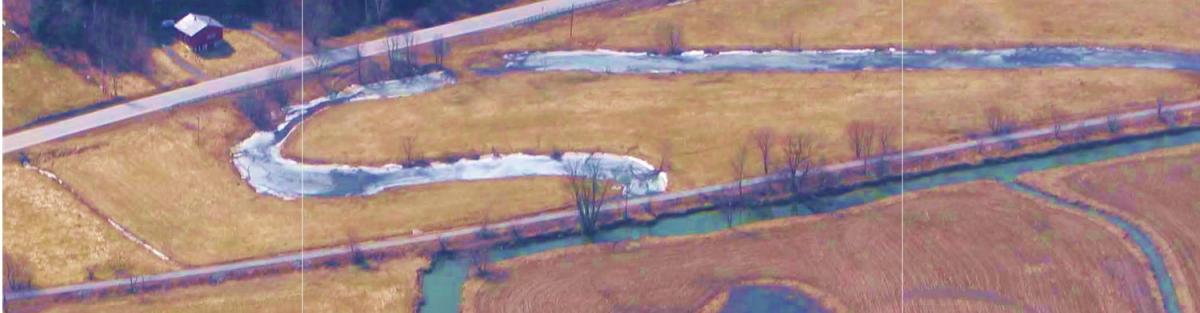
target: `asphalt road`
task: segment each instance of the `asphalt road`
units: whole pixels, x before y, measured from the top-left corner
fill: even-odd
[[[350,248],[345,246],[310,250],[271,257],[182,270],[139,277],[139,281],[146,284],[187,279],[200,279],[223,276],[229,273],[290,264],[298,265],[315,259],[350,254]],[[1008,135],[991,137],[913,151],[887,157],[888,161],[897,161],[903,158],[911,159],[932,156],[948,155],[973,150],[980,144],[986,145],[1001,144],[1008,141],[1043,137],[1053,133],[1053,126],[1012,133]],[[473,226],[443,232],[368,242],[358,246],[366,252],[399,248],[412,245],[434,243],[442,237],[449,239],[465,236],[475,236],[481,227]],[[100,291],[127,286],[129,280],[110,280],[36,290],[12,292],[5,295],[7,299],[13,300],[60,296]],[[735,188],[739,183],[731,182],[726,184],[712,185],[689,190],[637,198],[621,203],[611,203],[601,209],[608,212],[620,210],[624,207],[636,207],[646,203],[672,201]],[[572,222],[576,213],[569,210],[541,214],[490,225],[490,229],[502,229],[515,226],[520,227],[547,222]],[[1121,114],[1117,117],[1123,124],[1155,118],[1157,113],[1155,108]],[[1107,122],[1106,116],[1064,124],[1060,131],[1068,132],[1083,127],[1104,127]],[[834,172],[855,170],[871,165],[870,161],[856,160],[824,167],[823,171]],[[1176,111],[1200,110],[1200,101],[1169,106],[1165,109]],[[742,180],[743,186],[751,186],[776,180],[780,177],[764,176]]]
[[[315,69],[312,55],[238,73],[113,106],[67,119],[17,132],[3,137],[3,150],[5,154],[160,110],[262,85],[272,81],[277,73],[284,73],[290,78]],[[614,0],[546,0],[539,2],[494,12],[412,32],[415,45],[427,43],[437,38],[448,38],[496,28],[510,27],[542,17],[546,14],[587,7]],[[356,45],[328,51],[330,64],[349,62],[355,58],[355,49],[361,48],[363,57],[386,53],[388,37]],[[28,88],[48,88],[48,86],[24,86]],[[400,39],[399,43],[402,47],[405,43]]]

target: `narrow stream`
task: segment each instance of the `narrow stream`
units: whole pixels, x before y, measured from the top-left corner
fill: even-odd
[[[988,50],[931,50],[909,51],[872,50],[786,51],[732,51],[713,53],[694,51],[675,56],[601,50],[591,51],[532,52],[506,55],[507,63],[503,68],[481,70],[497,74],[513,71],[586,71],[604,73],[665,73],[731,71],[753,72],[758,71],[819,72],[901,68],[902,57],[905,69],[1006,69],[1060,67],[1119,67],[1200,71],[1200,56],[1152,50],[1079,47],[1029,47],[1023,48]],[[281,156],[281,145],[301,121],[328,106],[348,104],[362,100],[411,96],[433,91],[455,83],[452,73],[436,72],[408,79],[383,82],[355,88],[288,108],[286,120],[274,130],[255,133],[233,149],[234,163],[244,179],[260,193],[288,199],[304,196],[340,197],[370,195],[392,188],[450,181],[493,179],[529,176],[568,176],[565,166],[587,159],[590,154],[569,152],[560,157],[520,154],[490,155],[427,166],[406,167],[396,164],[381,166],[364,166],[329,164],[303,164]],[[603,170],[603,176],[619,181],[628,195],[643,195],[661,192],[667,189],[667,173],[657,170],[648,162],[630,156],[597,154],[592,156]]]
[[[480,70],[493,75],[514,71],[586,71],[602,73],[683,73],[725,71],[757,72],[762,71],[817,72],[887,69],[904,69],[963,69],[1088,68],[1113,67],[1179,70],[1200,72],[1200,55],[1148,50],[1081,47],[1030,47],[992,50],[931,50],[909,51],[879,50],[687,52],[678,57],[604,50],[518,53],[506,56],[507,62],[503,68]],[[409,96],[431,91],[455,83],[449,73],[434,73],[410,79],[373,84],[289,108],[287,120],[274,131],[257,132],[233,149],[234,162],[240,173],[258,192],[284,198],[304,196],[336,197],[370,195],[386,189],[447,181],[490,179],[538,175],[568,175],[563,165],[587,158],[587,154],[567,153],[560,157],[518,154],[489,156],[421,167],[387,166],[311,165],[284,158],[279,148],[296,125],[322,108],[362,100]],[[1011,180],[1022,173],[1124,156],[1154,149],[1200,142],[1200,130],[1163,136],[946,172],[906,180],[905,190],[910,191],[980,179]],[[738,224],[781,217],[830,212],[901,193],[900,183],[888,183],[802,204],[758,209],[741,217]],[[631,240],[647,236],[671,236],[704,233],[725,229],[723,219],[715,212],[700,212],[677,217],[667,218],[650,225],[629,225],[601,232],[598,242]],[[463,261],[440,257],[423,280],[424,312],[457,312],[466,273]],[[621,183],[630,196],[660,192],[667,188],[667,175],[643,160],[627,156],[597,154],[605,176]],[[581,237],[573,236],[494,250],[492,257],[500,260],[584,243]],[[1166,272],[1155,266],[1155,273],[1166,296],[1163,305],[1171,313],[1177,312],[1173,287]],[[1122,228],[1131,233],[1148,257],[1161,260],[1152,244],[1137,239],[1137,228]]]
[[[1038,189],[1009,181],[1006,185],[1015,190],[1051,201],[1062,206],[1077,209],[1092,214],[1097,214],[1124,231],[1146,256],[1159,288],[1162,292],[1164,309],[1169,313],[1181,313],[1173,280],[1168,271],[1158,248],[1145,232],[1131,223],[1115,215],[1100,211],[1093,208],[1072,203]]]
[[[903,191],[914,191],[983,179],[990,179],[1011,182],[1018,176],[1025,173],[1122,157],[1158,149],[1200,143],[1200,130],[1192,130],[1183,133],[1165,134],[1103,146],[1084,148],[1068,152],[1056,153],[944,172],[906,179]],[[867,203],[898,194],[902,191],[899,181],[858,189],[839,195],[822,198],[810,203],[762,208],[740,215],[737,225],[779,218],[831,212]],[[655,223],[646,225],[626,225],[603,231],[597,236],[596,242],[609,242],[631,240],[649,236],[664,237],[707,233],[726,229],[722,218],[716,211],[703,211],[684,215],[665,218]],[[464,261],[450,257],[439,257],[422,280],[422,293],[425,301],[419,311],[425,313],[441,313],[458,312],[462,295],[461,288],[467,276],[467,267]],[[1162,306],[1168,313],[1179,313],[1177,297],[1169,275],[1161,264],[1162,257],[1152,243],[1136,227],[1122,227],[1152,262],[1151,269],[1164,296]],[[526,243],[513,247],[497,247],[490,253],[494,262],[577,245],[586,244],[580,235]],[[1120,226],[1130,224],[1118,218],[1105,216],[1108,220]]]

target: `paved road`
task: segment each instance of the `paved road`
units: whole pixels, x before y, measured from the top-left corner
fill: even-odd
[[[332,256],[347,255],[350,251],[348,247],[332,247],[305,251],[272,257],[143,276],[140,281],[147,284],[185,279],[202,279],[234,272],[305,262]],[[889,157],[888,161],[896,161],[903,157],[908,159],[955,154],[976,149],[978,145],[1002,144],[1010,140],[1019,140],[1043,137],[1053,133],[1052,126],[1018,132],[1004,136],[986,138],[908,152]],[[465,236],[474,236],[481,229],[477,226],[436,233],[368,242],[360,245],[363,251],[375,251],[392,249],[421,244],[433,244],[442,237],[450,239]],[[119,288],[126,285],[128,280],[110,280],[29,291],[14,292],[6,295],[7,299],[14,300],[67,295]],[[626,206],[635,207],[648,203],[678,200],[735,188],[738,182],[725,183],[688,190],[631,199],[625,203],[612,203],[602,208],[604,212],[615,212]],[[572,222],[576,212],[567,210],[542,214],[491,225],[490,229],[503,229],[509,227],[518,227],[547,222]],[[1156,115],[1155,108],[1120,114],[1117,118],[1123,123],[1153,119]],[[1060,130],[1069,131],[1083,127],[1104,127],[1108,121],[1104,116],[1066,124]],[[826,166],[822,169],[829,172],[857,170],[872,163],[868,161],[859,160]],[[1179,111],[1200,110],[1200,101],[1168,106],[1168,110]],[[779,177],[764,176],[747,179],[742,182],[745,187],[777,180]]]
[[[313,56],[311,55],[246,71],[121,104],[49,124],[25,130],[3,137],[3,153],[9,153],[50,141],[174,106],[199,101],[207,98],[262,85],[271,81],[275,73],[286,73],[290,78],[313,69]],[[542,17],[547,14],[592,6],[614,0],[546,0],[539,2],[490,13],[412,32],[417,45],[427,43],[437,38],[448,38],[496,28],[512,26]],[[351,61],[355,56],[354,50],[360,48],[364,56],[378,55],[387,51],[387,38],[329,51],[331,63],[336,64]],[[42,88],[45,86],[26,86],[30,88]]]

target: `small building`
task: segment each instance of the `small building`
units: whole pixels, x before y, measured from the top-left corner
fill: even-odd
[[[223,40],[223,34],[224,26],[213,18],[205,15],[193,14],[188,14],[174,23],[174,27],[177,31],[177,38],[188,45],[195,51],[205,50],[212,47]]]

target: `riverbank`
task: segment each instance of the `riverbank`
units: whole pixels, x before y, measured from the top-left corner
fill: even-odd
[[[910,190],[927,188],[943,184],[976,180],[989,175],[979,171],[995,168],[1000,176],[1009,171],[1024,172],[1036,168],[1053,168],[1055,164],[1079,164],[1105,158],[1111,152],[1121,156],[1122,151],[1146,151],[1163,144],[1169,146],[1176,142],[1195,142],[1195,131],[1175,129],[1164,133],[1136,135],[1057,148],[1045,153],[997,159],[988,159],[976,166],[955,165],[942,167],[942,171],[922,172],[908,175]],[[374,254],[395,253],[397,249],[405,250],[444,251],[448,249],[472,249],[482,244],[511,241],[515,237],[517,242],[542,242],[539,238],[576,230],[572,212],[554,212],[517,220],[486,225],[489,236],[481,236],[482,227],[469,227],[441,233],[363,243],[364,250]],[[144,276],[143,284],[152,286],[218,275],[222,277],[234,277],[263,270],[276,271],[290,260],[315,260],[330,258],[344,258],[350,251],[343,247],[308,251],[308,256],[280,256],[269,260],[241,262],[229,265],[190,269],[191,274],[178,273]],[[830,190],[834,198],[812,202],[806,202],[805,206],[816,205],[809,211],[823,212],[878,199],[880,194],[894,194],[899,191],[887,180]],[[702,208],[701,204],[685,202],[690,198],[731,187],[727,185],[653,197],[654,201],[640,199],[606,208],[607,215],[620,217],[622,208],[666,208],[668,212],[683,213],[689,208]],[[455,265],[436,266],[425,284],[446,284],[448,278],[452,289],[437,291],[429,296],[437,296],[435,308],[446,309],[450,300],[453,308],[457,308],[458,286],[452,273],[447,277],[445,271],[454,271]],[[47,289],[43,295],[69,299],[76,290],[91,290],[98,291],[125,286],[123,280],[90,285]],[[714,227],[687,222],[688,226],[679,225],[666,215],[660,215],[666,224],[656,223],[654,228],[666,228],[667,234],[675,234],[674,227]],[[847,163],[832,167],[852,174],[861,172],[860,164]],[[1123,117],[1122,121],[1133,122],[1152,119],[1153,115],[1130,115]],[[990,140],[984,147],[1000,146],[1011,147],[1005,140]],[[687,215],[679,221],[689,221],[697,217],[706,219],[714,214]],[[751,184],[761,183],[763,178],[750,179]],[[1079,125],[1071,124],[1063,128],[1069,131]],[[578,241],[578,237],[568,237],[568,242]],[[622,218],[611,218],[607,221],[620,222]],[[1088,122],[1093,126],[1104,125],[1097,122]],[[558,238],[550,242],[561,244]],[[645,215],[626,211],[633,215]]]
[[[904,309],[939,307],[957,311],[1014,306],[1059,311],[1133,311],[1157,306],[1152,293],[1143,298],[1114,286],[1139,286],[1138,290],[1152,292],[1152,280],[1135,246],[1122,240],[1120,231],[1096,218],[1011,191],[994,182],[977,182],[909,193],[834,213],[757,223],[709,234],[579,246],[502,261],[493,267],[495,280],[471,279],[464,287],[462,312],[507,312],[533,308],[556,311],[602,312],[628,310],[694,311],[736,282],[763,278],[800,281],[824,292],[856,312],[900,311],[900,289],[910,296]],[[1060,284],[1078,286],[1073,297],[1056,297],[1051,290]],[[900,277],[900,238],[904,238],[907,265],[902,286]],[[970,299],[970,290],[993,295],[996,299]],[[1114,276],[1091,274],[1107,266]],[[906,202],[907,214],[900,216],[900,198]],[[902,219],[906,224],[905,237],[900,236]]]

